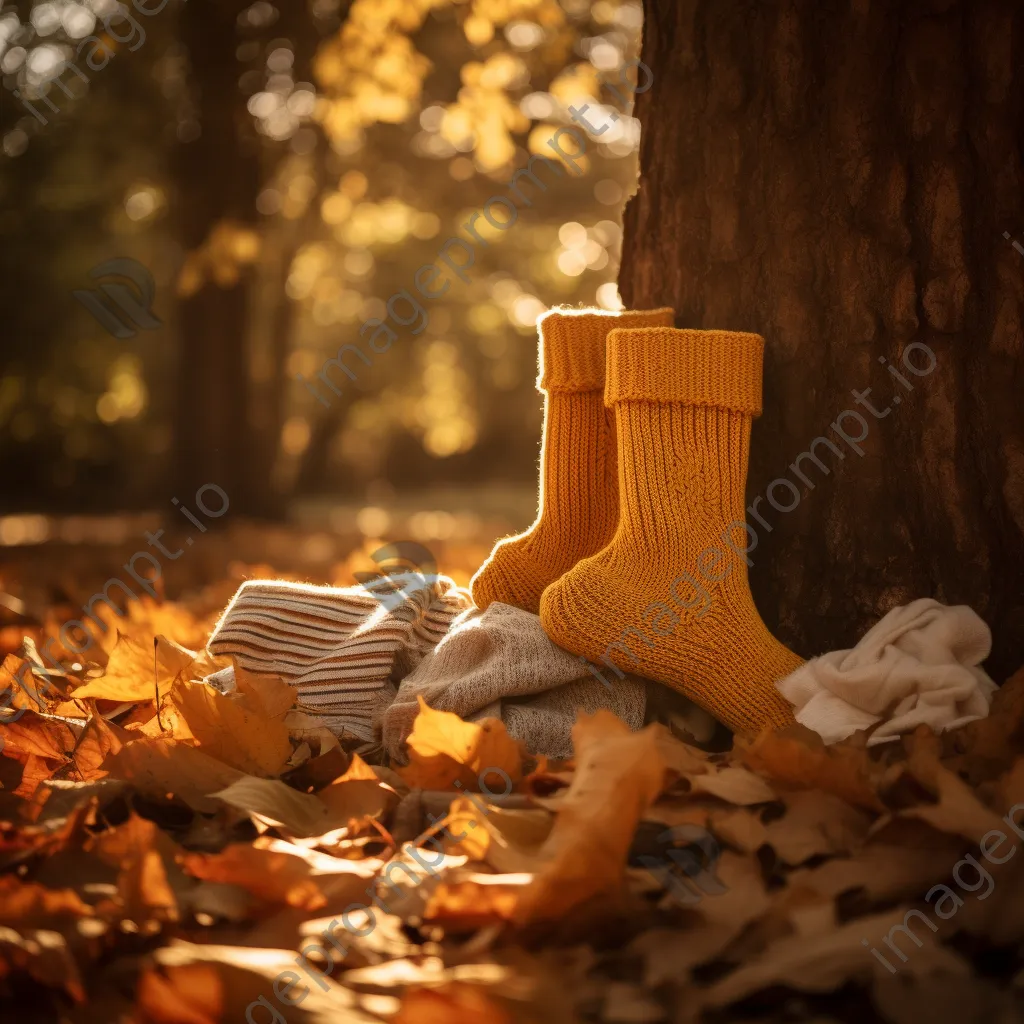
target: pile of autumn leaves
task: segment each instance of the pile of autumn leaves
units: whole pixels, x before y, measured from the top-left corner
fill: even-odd
[[[494,719],[477,725],[422,707],[404,766],[370,765],[295,705],[293,690],[279,680],[236,671],[237,692],[225,695],[197,680],[220,666],[140,626],[112,643],[101,664],[56,682],[38,702],[21,689],[0,730],[0,1005],[19,1006],[17,1019],[187,1024],[240,1021],[261,997],[285,1020],[508,1024],[513,1022],[882,1019],[896,1022],[1015,1018],[1024,924],[1024,854],[993,870],[996,887],[987,900],[971,899],[934,935],[921,926],[922,947],[900,940],[909,957],[894,977],[863,946],[875,946],[936,884],[948,882],[952,866],[1024,796],[1024,674],[1001,688],[990,718],[940,738],[926,731],[869,753],[862,737],[829,749],[804,729],[764,735],[725,754],[706,754],[656,724],[634,735],[607,712],[580,719],[574,731],[575,759],[557,764],[528,756]],[[637,858],[666,852],[652,838],[685,823],[708,829],[722,850],[714,870],[725,891],[683,906]],[[354,904],[367,906],[380,880],[373,928],[345,934],[346,955],[296,966],[296,952]],[[274,983],[291,970],[299,975],[290,992],[309,991],[296,1007],[276,999]],[[0,668],[0,687],[30,677],[14,654]],[[480,773],[493,793],[503,772],[514,790],[502,799],[480,795]],[[435,867],[424,872],[410,848]],[[272,1019],[257,1006],[253,1024]]]

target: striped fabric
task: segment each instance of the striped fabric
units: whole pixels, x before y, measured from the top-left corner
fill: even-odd
[[[405,573],[377,579],[371,585],[342,588],[264,580],[246,581],[238,590],[211,633],[207,648],[215,656],[232,656],[237,664],[248,671],[279,676],[298,689],[298,708],[318,716],[337,734],[348,732],[367,742],[375,740],[375,726],[396,693],[395,686],[447,633],[453,619],[472,604],[469,593],[444,576]]]

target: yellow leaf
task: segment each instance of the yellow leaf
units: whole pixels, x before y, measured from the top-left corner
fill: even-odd
[[[188,672],[195,659],[194,653],[161,636],[157,637],[155,665],[153,645],[139,641],[127,635],[120,634],[110,656],[104,675],[75,689],[72,694],[75,699],[92,698],[125,702],[154,700],[158,681],[161,695],[165,694],[179,674]]]
[[[224,763],[247,773],[259,776],[274,776],[280,773],[291,755],[292,748],[287,727],[282,720],[259,715],[247,709],[242,702],[222,695],[211,686],[178,679],[172,687],[161,716],[169,727],[169,735],[176,739],[195,742],[204,752]]]
[[[235,663],[235,682],[239,692],[243,695],[247,707],[251,710],[271,718],[281,717],[294,706],[297,698],[297,691],[279,677],[259,674],[248,671]]]
[[[455,714],[431,709],[420,696],[420,709],[407,742],[411,763],[399,773],[409,785],[427,789],[446,789],[458,782],[461,788],[481,792],[480,778],[484,777],[484,786],[494,791],[501,782],[500,772],[505,772],[514,784],[522,777],[522,756],[518,744],[508,736],[503,723],[498,719],[488,718],[478,723],[465,722]]]

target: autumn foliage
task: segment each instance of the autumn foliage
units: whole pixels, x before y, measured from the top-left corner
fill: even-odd
[[[862,735],[831,749],[800,727],[710,754],[656,723],[635,734],[606,712],[576,722],[573,760],[559,764],[529,755],[494,718],[475,725],[423,705],[409,741],[408,764],[392,765],[321,728],[282,681],[237,670],[237,690],[223,694],[200,680],[223,665],[157,631],[156,624],[174,623],[191,643],[209,624],[184,605],[153,601],[89,663],[62,677],[12,652],[2,666],[4,681],[23,680],[0,724],[0,989],[7,1004],[33,1008],[28,1019],[189,1024],[269,1018],[270,1006],[287,1021],[488,1022],[602,1020],[743,1020],[796,1005],[805,1020],[851,1000],[890,1021],[913,1021],[924,1004],[937,1021],[968,997],[1007,1011],[1020,1006],[1005,982],[1017,968],[1024,931],[1024,857],[991,869],[994,888],[984,900],[958,889],[963,905],[945,921],[922,898],[993,830],[1003,830],[1014,850],[1019,836],[1003,817],[1024,800],[1024,674],[1002,687],[989,718],[941,739],[925,731],[869,753]],[[705,830],[718,854],[686,878],[685,859],[662,837],[682,825]],[[901,960],[882,941],[916,907],[938,928],[915,927],[921,946],[897,931]],[[892,975],[862,940],[900,969]]]

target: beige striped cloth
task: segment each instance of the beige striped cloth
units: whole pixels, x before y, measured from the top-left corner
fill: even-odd
[[[213,655],[234,657],[236,664],[249,671],[280,676],[298,690],[298,707],[320,718],[336,735],[350,734],[366,742],[375,742],[374,727],[397,693],[396,686],[447,633],[454,618],[473,604],[469,593],[447,577],[429,574],[404,573],[381,577],[369,585],[341,588],[268,580],[254,580],[243,583],[214,628],[207,645]]]

